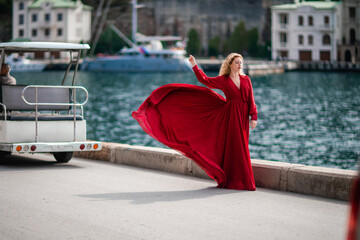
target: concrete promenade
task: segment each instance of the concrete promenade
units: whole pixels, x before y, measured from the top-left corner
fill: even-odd
[[[0,239],[53,239],[188,239],[287,239],[315,239],[337,240],[345,238],[349,207],[348,202],[282,191],[259,188],[254,192],[217,189],[214,181],[206,179],[98,161],[75,158],[66,164],[57,164],[51,155],[45,154],[36,155],[13,155],[0,160]]]

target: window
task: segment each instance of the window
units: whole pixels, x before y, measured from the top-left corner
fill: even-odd
[[[24,16],[25,15],[21,14],[19,16],[19,25],[25,24],[24,23]]]
[[[323,45],[330,45],[331,41],[331,39],[329,35],[328,34],[324,34],[326,35],[323,35],[323,37],[322,41]]]
[[[19,10],[23,10],[24,8],[24,4],[25,3],[21,2],[19,4]]]
[[[349,18],[355,19],[356,15],[356,8],[354,7],[349,7]]]
[[[57,16],[57,21],[62,21],[63,19],[63,14],[62,13],[58,13]]]
[[[287,14],[279,14],[279,18],[280,24],[287,24],[288,20],[287,22]]]
[[[354,28],[351,28],[349,33],[350,35],[350,43],[351,45],[355,44],[356,40],[356,33]]]
[[[298,19],[298,24],[299,26],[303,26],[303,16],[299,16]]]
[[[36,37],[37,35],[37,29],[32,29],[32,37]]]
[[[76,31],[76,37],[81,38],[82,36],[82,28],[77,28]]]
[[[48,22],[51,20],[51,15],[48,13],[47,12],[44,16],[45,21]]]
[[[48,28],[46,28],[44,32],[45,36],[48,37],[50,36],[50,29]]]
[[[19,37],[24,37],[24,31],[25,30],[21,29],[19,31]]]
[[[313,45],[313,37],[314,36],[310,35],[308,37],[308,43],[309,45]]]
[[[285,58],[289,57],[288,56],[288,51],[279,51],[278,53],[278,57]]]
[[[32,14],[32,22],[37,22],[37,14]]]
[[[63,31],[62,28],[58,28],[57,31],[57,36],[62,36],[63,35]]]
[[[331,55],[330,51],[320,51],[320,60],[323,61],[330,61],[331,57]]]
[[[327,25],[325,26],[329,25],[330,21],[329,16],[324,16],[324,25]]]
[[[303,35],[299,35],[298,38],[298,43],[299,45],[303,45],[304,39]]]
[[[310,16],[308,18],[308,24],[309,26],[313,26],[313,18],[314,17]]]
[[[76,21],[80,23],[82,22],[82,14],[80,13],[76,15]]]
[[[287,43],[287,37],[286,33],[282,32],[280,34],[280,43]]]

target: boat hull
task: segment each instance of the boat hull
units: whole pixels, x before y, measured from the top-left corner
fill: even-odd
[[[12,72],[39,72],[43,71],[46,67],[46,64],[42,64],[41,63],[37,64],[10,64]]]

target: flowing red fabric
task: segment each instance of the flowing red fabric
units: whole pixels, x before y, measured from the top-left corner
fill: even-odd
[[[252,170],[248,145],[249,133],[249,115],[253,120],[257,120],[257,112],[250,79],[246,76],[240,76],[240,90],[229,77],[222,76],[214,77],[208,77],[196,65],[193,69],[199,81],[211,88],[221,89],[226,96],[226,100],[220,95],[208,88],[187,84],[170,84],[157,88],[152,93],[132,116],[137,120],[145,132],[157,140],[171,148],[178,150],[198,164],[210,177],[217,181],[218,187],[242,190],[255,190],[255,183]]]

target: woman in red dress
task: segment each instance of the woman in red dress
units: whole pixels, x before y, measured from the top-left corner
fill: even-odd
[[[242,73],[243,59],[240,54],[232,53],[226,58],[221,67],[218,77],[208,77],[197,65],[194,57],[190,56],[189,61],[193,66],[193,70],[198,80],[210,88],[186,84],[169,84],[156,89],[132,115],[139,123],[143,130],[151,136],[169,147],[181,152],[195,162],[212,178],[217,181],[218,187],[242,190],[256,190],[255,183],[252,170],[248,145],[249,141],[249,124],[253,130],[257,124],[257,111],[254,99],[251,81],[249,77]],[[208,88],[221,89],[226,96],[226,100],[220,95]]]

